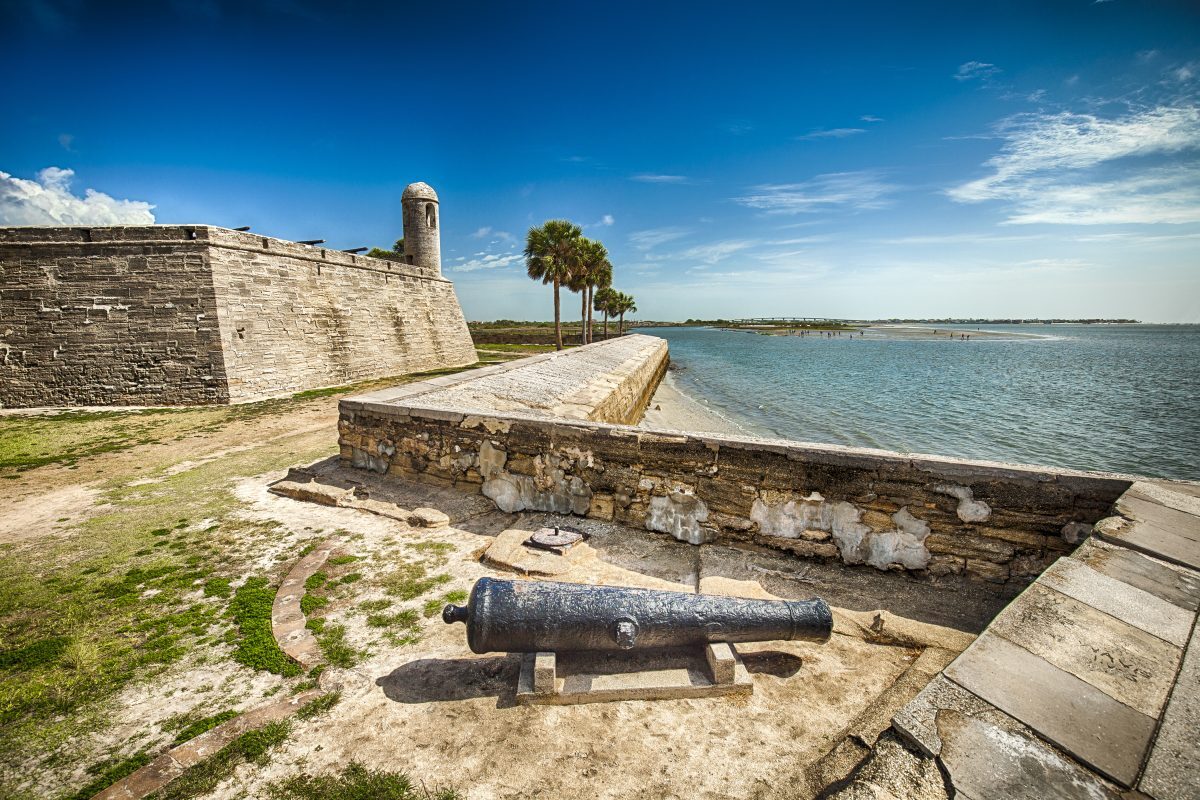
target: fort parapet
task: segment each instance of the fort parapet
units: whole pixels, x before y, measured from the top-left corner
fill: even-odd
[[[430,258],[410,265],[205,225],[160,225],[137,227],[0,227],[0,406],[27,407],[53,405],[180,405],[241,402],[379,377],[474,363],[477,357],[453,287]]]

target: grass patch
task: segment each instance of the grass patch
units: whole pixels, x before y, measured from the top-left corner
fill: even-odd
[[[232,592],[230,579],[226,578],[215,578],[207,581],[204,585],[204,596],[211,597],[227,598],[231,596]]]
[[[215,715],[197,720],[183,728],[174,739],[172,746],[177,746],[213,729],[225,722],[237,716],[239,712],[232,710],[226,710]]]
[[[27,645],[0,653],[0,669],[6,669],[25,670],[40,666],[56,664],[70,643],[70,638],[61,636],[37,640]]]
[[[444,574],[429,576],[425,566],[419,563],[400,562],[392,572],[382,578],[381,583],[386,593],[402,600],[412,600],[441,585],[451,581],[451,576]]]
[[[327,583],[328,579],[327,573],[320,571],[316,571],[305,580],[304,586],[307,591],[313,591],[321,588]]]
[[[328,664],[336,667],[347,668],[355,666],[364,656],[346,642],[345,627],[341,625],[327,625],[316,637],[325,659]]]
[[[453,603],[458,604],[465,602],[468,598],[468,593],[461,590],[454,590],[446,594],[440,598],[434,598],[427,601],[423,604],[422,612],[425,617],[432,617],[440,613],[445,605]]]
[[[302,613],[307,617],[311,615],[317,610],[326,606],[329,602],[328,598],[314,594],[306,593],[300,602],[300,608]]]
[[[143,751],[122,760],[101,762],[90,766],[87,771],[95,777],[77,791],[65,796],[64,800],[87,800],[114,783],[126,777],[154,760],[147,752]]]
[[[288,678],[302,673],[301,667],[284,653],[273,637],[271,626],[271,612],[275,591],[269,587],[265,578],[255,577],[249,579],[238,589],[230,606],[230,611],[239,630],[238,642],[232,656],[234,660],[253,669],[266,670]]]
[[[301,719],[307,720],[331,710],[341,699],[341,692],[331,692],[315,699],[309,702],[298,711],[296,712],[296,716]]]
[[[267,797],[273,800],[461,800],[464,796],[453,790],[444,788],[431,791],[426,789],[423,783],[418,787],[405,773],[370,769],[357,762],[352,761],[338,772],[324,775],[301,774],[284,780],[271,783],[267,788]]]
[[[360,560],[358,556],[350,555],[337,555],[339,556],[334,556],[328,559],[327,563],[334,566],[338,566],[348,564]]]
[[[238,766],[245,763],[265,764],[268,760],[269,751],[285,741],[290,732],[290,726],[284,722],[274,722],[260,728],[243,733],[211,757],[191,767],[162,789],[150,796],[154,800],[185,800],[209,794],[220,783],[231,775]]]
[[[382,628],[403,628],[414,629],[419,627],[419,618],[416,612],[412,610],[404,610],[391,615],[380,613],[370,614],[367,618],[366,623],[369,627]]]
[[[366,601],[359,604],[358,608],[363,611],[372,612],[385,610],[393,605],[393,601],[389,599],[384,598],[376,600]]]

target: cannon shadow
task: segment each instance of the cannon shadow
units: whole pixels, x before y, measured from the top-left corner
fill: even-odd
[[[515,689],[521,661],[519,653],[503,656],[451,659],[430,658],[418,659],[403,665],[375,681],[388,699],[399,703],[414,704],[467,700],[488,697],[497,697],[497,708],[515,707]]]
[[[787,652],[772,650],[765,650],[748,652],[739,650],[739,654],[747,671],[753,674],[765,674],[780,678],[789,678],[798,673],[803,666],[803,660],[800,656]]]

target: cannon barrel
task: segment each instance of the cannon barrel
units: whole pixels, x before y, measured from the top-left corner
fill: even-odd
[[[826,602],[819,598],[803,601],[750,599],[679,592],[562,583],[482,578],[476,582],[466,606],[447,605],[442,614],[445,623],[466,622],[468,645],[474,653],[509,652],[638,650],[729,642],[788,640],[827,641],[832,631],[832,614]]]

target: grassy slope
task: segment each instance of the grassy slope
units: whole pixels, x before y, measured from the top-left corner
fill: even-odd
[[[275,523],[249,520],[239,515],[242,505],[232,492],[235,480],[334,454],[336,396],[403,381],[391,380],[234,407],[112,412],[74,412],[45,416],[0,418],[0,485],[13,490],[70,486],[75,475],[100,490],[99,510],[71,523],[67,537],[38,536],[0,546],[0,796],[15,797],[32,770],[63,774],[78,765],[78,736],[101,728],[106,720],[106,702],[132,682],[150,679],[183,658],[231,658],[245,633],[231,612],[230,581],[238,585],[281,533]],[[308,420],[308,430],[288,432],[296,419]],[[280,554],[280,571],[297,553]],[[93,774],[109,765],[95,764]]]

